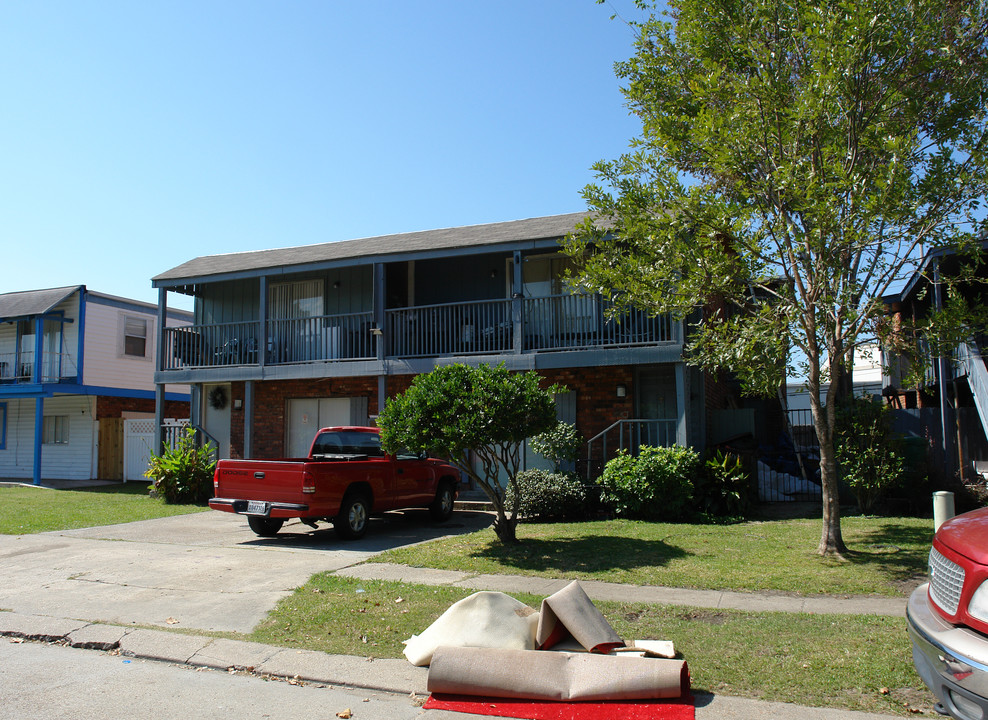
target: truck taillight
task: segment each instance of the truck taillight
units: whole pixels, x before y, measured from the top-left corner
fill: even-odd
[[[214,493],[219,487],[219,472],[218,470],[214,472],[213,484],[214,488]]]
[[[311,494],[315,492],[315,476],[310,472],[306,470],[303,474],[303,479],[302,492]]]

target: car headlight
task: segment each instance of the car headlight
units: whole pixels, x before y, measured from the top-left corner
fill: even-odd
[[[988,622],[988,581],[984,581],[973,594],[968,606],[968,615],[983,622]]]

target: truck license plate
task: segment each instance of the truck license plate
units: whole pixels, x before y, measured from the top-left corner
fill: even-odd
[[[246,513],[253,515],[268,515],[268,507],[267,503],[259,501],[248,501]]]

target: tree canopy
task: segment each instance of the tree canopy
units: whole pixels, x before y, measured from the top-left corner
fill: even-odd
[[[893,328],[882,299],[906,273],[917,267],[922,250],[949,245],[963,247],[984,233],[986,99],[988,95],[985,1],[978,0],[670,0],[667,20],[650,3],[639,2],[649,19],[634,24],[634,56],[615,67],[629,108],[641,121],[642,130],[625,156],[594,165],[599,180],[583,192],[594,215],[566,245],[567,252],[582,265],[577,278],[584,287],[655,312],[671,312],[683,317],[700,306],[708,309],[691,331],[690,362],[735,373],[748,393],[775,393],[788,372],[805,373],[821,454],[824,521],[820,552],[843,552],[834,455],[835,382],[823,402],[818,391],[831,378],[842,378],[858,345],[891,338]]]
[[[523,442],[528,438],[555,428],[557,421],[553,394],[561,389],[554,386],[543,390],[536,372],[513,373],[503,366],[453,364],[439,367],[429,373],[417,376],[405,393],[390,399],[378,418],[383,446],[391,453],[402,447],[449,459],[482,488],[494,506],[496,513],[494,529],[502,543],[514,542],[519,495],[516,478],[521,467]],[[514,487],[514,506],[507,509],[505,501],[507,487]],[[503,476],[508,486],[500,484]]]

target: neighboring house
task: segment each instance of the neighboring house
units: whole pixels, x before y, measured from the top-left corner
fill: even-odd
[[[969,479],[975,474],[988,475],[988,370],[982,353],[988,346],[988,329],[975,326],[966,342],[960,344],[951,357],[931,358],[919,383],[906,383],[909,359],[892,355],[888,359],[884,394],[899,418],[899,428],[909,434],[928,438],[934,451],[931,460],[935,472],[951,477],[959,467],[962,478]],[[919,319],[946,303],[945,290],[937,290],[938,278],[954,276],[959,270],[961,259],[953,248],[930,251],[900,292],[883,298],[892,314],[900,320]],[[957,287],[970,304],[985,303],[983,285],[986,270],[983,262],[978,269],[980,281]],[[920,356],[930,353],[923,338],[916,338]],[[981,245],[982,255],[988,247],[986,242]]]
[[[857,397],[874,396],[882,395],[886,380],[883,368],[883,354],[877,343],[870,343],[855,350],[852,372],[852,394]],[[790,380],[787,384],[787,409],[791,412],[810,413],[810,400],[805,380]],[[822,383],[820,389],[821,402],[825,402],[830,383]]]
[[[154,361],[158,323],[174,326],[191,322],[191,313],[173,310],[161,314],[155,305],[93,292],[83,285],[0,294],[0,479],[30,479],[37,485],[46,480],[124,479],[124,420],[155,417]],[[163,410],[169,418],[188,418],[188,388],[162,389]]]
[[[667,316],[651,317],[638,311],[608,318],[609,298],[568,292],[563,278],[568,262],[558,244],[587,214],[573,214],[287,248],[195,258],[152,279],[163,309],[171,292],[195,297],[195,322],[189,327],[159,329],[162,349],[155,382],[192,385],[192,421],[218,442],[221,456],[267,458],[304,455],[317,428],[328,425],[371,422],[387,399],[406,389],[415,375],[452,362],[504,364],[511,370],[536,370],[546,382],[564,384],[570,391],[557,398],[560,419],[575,424],[588,443],[580,467],[598,466],[622,445],[633,449],[638,444],[706,446],[710,422],[706,406],[728,407],[725,392],[683,361],[683,325]]]

